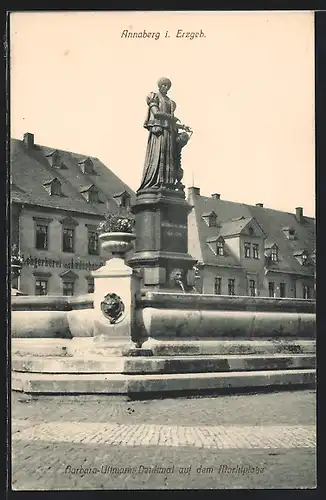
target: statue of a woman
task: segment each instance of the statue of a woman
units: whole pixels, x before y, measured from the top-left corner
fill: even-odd
[[[161,78],[158,82],[158,92],[151,92],[147,97],[148,111],[144,126],[149,132],[148,142],[142,180],[138,191],[150,188],[157,188],[164,187],[177,190],[184,188],[181,182],[183,172],[181,166],[181,150],[188,141],[192,132],[189,127],[182,125],[178,119],[173,115],[177,104],[166,95],[171,86],[171,81],[167,78]],[[179,130],[183,130],[184,132],[179,134]]]

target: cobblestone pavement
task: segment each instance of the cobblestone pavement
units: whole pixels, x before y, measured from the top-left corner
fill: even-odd
[[[84,401],[74,398],[27,399],[16,394],[12,397],[12,489],[45,489],[176,489],[199,488],[311,488],[316,486],[315,471],[315,391],[299,391],[266,394],[144,401],[120,401],[97,397]]]
[[[46,441],[50,443],[82,443],[87,444],[92,443],[126,446],[148,445],[176,447],[181,446],[188,446],[224,449],[281,448],[303,448],[316,446],[315,426],[268,426],[264,427],[254,426],[198,426],[194,427],[145,424],[129,425],[92,422],[71,422],[67,423],[57,422],[39,423],[25,429],[15,429],[16,424],[21,422],[14,421],[12,441]]]

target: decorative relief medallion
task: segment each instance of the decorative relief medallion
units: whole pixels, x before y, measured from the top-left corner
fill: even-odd
[[[122,320],[123,313],[125,309],[124,304],[121,299],[117,294],[113,293],[108,293],[104,298],[100,305],[103,315],[109,320],[112,325]]]

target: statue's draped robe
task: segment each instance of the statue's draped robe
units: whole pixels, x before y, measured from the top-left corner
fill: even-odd
[[[175,123],[161,118],[155,118],[152,110],[152,106],[156,106],[160,112],[168,113],[173,115],[176,106],[175,102],[164,96],[158,92],[156,93],[152,92],[147,96],[148,112],[144,127],[149,130],[149,134],[143,174],[139,190],[149,188],[164,186],[172,186],[176,181],[177,157],[176,144],[176,139],[177,131]]]

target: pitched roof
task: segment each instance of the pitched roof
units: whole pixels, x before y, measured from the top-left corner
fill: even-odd
[[[114,197],[118,192],[127,191],[133,200],[135,192],[121,180],[97,158],[72,152],[35,144],[28,148],[22,140],[12,139],[10,148],[11,158],[11,201],[16,202],[95,215],[102,216],[108,211],[117,212],[118,205]],[[50,196],[43,185],[49,182],[55,177],[61,182],[62,196]],[[88,202],[80,191],[93,184],[98,190],[100,203]],[[60,160],[66,168],[51,167],[47,156],[54,151],[58,151],[60,155]],[[83,174],[79,164],[88,158],[92,159],[95,174]]]
[[[309,266],[301,266],[293,253],[300,250],[307,250],[308,254],[312,254],[315,244],[315,218],[304,216],[301,223],[297,220],[295,213],[290,213],[267,208],[223,200],[194,194],[188,201],[194,206],[192,218],[194,217],[199,239],[193,246],[193,256],[203,263],[219,264],[216,257],[207,244],[207,240],[220,235],[225,236],[232,233],[239,232],[253,217],[265,233],[267,246],[277,245],[279,252],[279,262],[272,264],[274,270],[296,273],[304,275],[311,275],[313,271]],[[201,215],[212,211],[216,212],[221,228],[208,227]],[[283,227],[292,227],[295,231],[295,239],[291,240],[287,239],[283,231]]]

